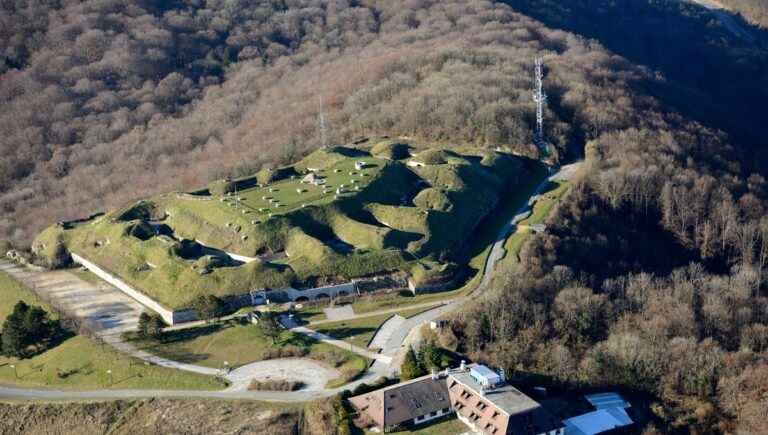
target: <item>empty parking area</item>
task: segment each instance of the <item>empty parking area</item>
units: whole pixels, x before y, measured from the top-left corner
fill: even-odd
[[[85,319],[94,330],[105,339],[111,338],[116,339],[125,331],[135,329],[140,315],[143,310],[141,305],[117,289],[104,282],[90,283],[81,279],[74,274],[65,270],[51,271],[40,271],[18,265],[4,260],[0,260],[0,271],[6,273],[37,293],[42,298],[49,301],[70,315]]]

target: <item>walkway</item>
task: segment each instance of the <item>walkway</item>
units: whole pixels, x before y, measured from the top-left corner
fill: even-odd
[[[380,361],[388,365],[392,362],[392,358],[388,356],[373,352],[367,349],[359,347],[349,343],[318,332],[302,326],[298,326],[293,319],[289,318],[286,316],[281,316],[280,321],[284,326],[292,331],[306,335],[316,340],[324,342],[343,349],[348,350],[359,355],[375,361]]]
[[[341,320],[351,320],[376,316],[387,314],[392,314],[406,310],[424,308],[435,307],[452,302],[452,300],[447,300],[445,301],[434,301],[417,304],[386,309],[355,314],[342,319],[328,319],[313,321],[308,324],[311,326],[320,325]]]

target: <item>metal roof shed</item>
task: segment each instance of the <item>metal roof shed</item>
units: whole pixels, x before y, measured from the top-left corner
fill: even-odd
[[[486,387],[493,387],[503,382],[501,376],[492,370],[487,367],[483,365],[476,365],[471,367],[470,372],[470,376],[483,386]]]
[[[595,435],[627,426],[632,425],[633,422],[624,409],[619,407],[601,409],[575,417],[564,420],[566,435]]]
[[[598,410],[608,408],[620,407],[625,409],[630,407],[630,404],[623,399],[619,394],[615,393],[598,393],[600,394],[586,395],[584,398]]]

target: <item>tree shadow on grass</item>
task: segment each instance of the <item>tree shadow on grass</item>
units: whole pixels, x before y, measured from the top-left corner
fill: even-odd
[[[339,339],[343,339],[355,336],[362,334],[374,332],[377,329],[374,327],[339,327],[341,328],[327,329],[318,329],[317,332],[328,335],[334,338]]]
[[[199,362],[207,359],[212,355],[209,353],[195,353],[183,347],[184,343],[195,339],[213,334],[235,326],[228,323],[217,323],[193,328],[164,332],[160,338],[156,339],[139,339],[134,333],[125,337],[135,346],[140,349],[164,358],[190,364]]]

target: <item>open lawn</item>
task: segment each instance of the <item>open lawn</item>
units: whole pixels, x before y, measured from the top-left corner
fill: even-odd
[[[345,383],[362,373],[367,367],[368,363],[366,359],[348,351],[320,342],[300,334],[284,331],[274,345],[269,337],[263,335],[258,325],[224,322],[175,331],[166,332],[163,338],[158,340],[137,340],[134,335],[128,335],[136,346],[159,356],[183,362],[216,368],[223,368],[225,361],[233,368],[257,361],[280,357],[305,357],[324,362],[342,373],[341,384]]]
[[[505,251],[505,255],[503,259],[504,262],[517,262],[517,258],[522,248],[524,242],[529,235],[530,231],[526,229],[519,229],[519,230],[510,235],[506,240],[504,246]]]
[[[150,365],[117,352],[107,345],[102,345],[84,336],[75,336],[65,340],[53,348],[31,358],[20,360],[13,358],[0,357],[0,383],[8,385],[29,386],[47,386],[59,388],[96,389],[105,388],[169,389],[220,389],[226,386],[223,382],[211,377]],[[18,301],[22,300],[29,304],[42,305],[49,310],[37,297],[8,275],[0,272],[0,322],[2,322]],[[112,370],[111,378],[107,371]]]
[[[318,186],[310,184],[301,183],[303,176],[298,174],[294,179],[287,179],[262,187],[257,187],[242,191],[236,195],[242,200],[238,202],[233,198],[228,200],[227,204],[233,208],[238,204],[252,212],[256,220],[263,220],[272,215],[284,214],[301,208],[303,204],[310,205],[322,205],[334,202],[337,189],[341,188],[348,192],[339,196],[352,196],[358,189],[362,190],[376,177],[386,161],[367,156],[343,160],[328,168],[317,171],[324,183]],[[355,170],[355,164],[358,160],[366,163],[366,167],[361,170]]]
[[[44,303],[33,293],[27,289],[19,282],[4,272],[0,272],[0,325],[13,310],[13,308],[17,302],[22,301],[28,304],[32,304],[44,307],[47,311],[51,312],[50,308]]]
[[[555,182],[550,182],[548,186],[544,190],[534,205],[531,215],[519,223],[519,225],[528,225],[544,223],[546,219],[555,205],[567,191],[569,187],[569,183],[564,181],[559,181]]]
[[[505,266],[512,266],[518,262],[518,256],[526,240],[530,236],[531,232],[526,226],[544,223],[552,211],[554,207],[567,191],[570,186],[569,182],[563,181],[549,183],[534,204],[530,215],[518,223],[517,229],[507,239],[504,245],[505,251],[505,255],[500,263]]]
[[[407,290],[383,294],[378,294],[364,295],[355,300],[352,304],[353,309],[356,314],[361,314],[369,312],[378,311],[396,308],[408,309],[409,306],[413,305],[433,302],[437,303],[460,296],[466,288],[466,286],[456,290],[436,293],[430,293],[415,295],[411,292]]]
[[[455,416],[451,415],[440,419],[393,432],[389,432],[390,434],[411,435],[458,435],[471,432],[467,426],[458,420]],[[358,432],[367,435],[371,435],[381,433],[368,430]]]
[[[428,310],[434,307],[424,308],[406,309],[395,313],[379,315],[368,317],[321,324],[316,327],[308,326],[316,331],[330,336],[334,338],[343,340],[359,347],[365,348],[371,340],[381,325],[394,315],[398,315],[409,318]]]

